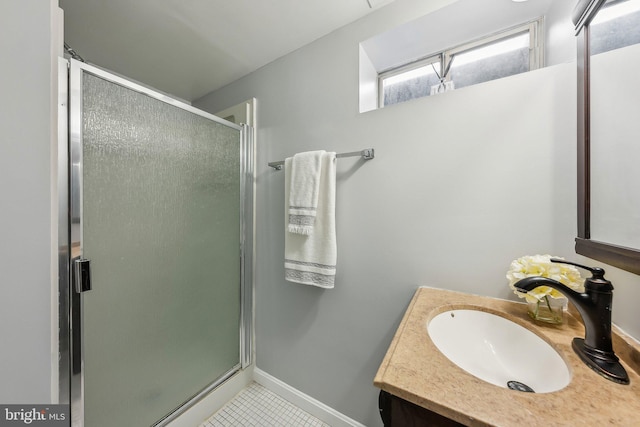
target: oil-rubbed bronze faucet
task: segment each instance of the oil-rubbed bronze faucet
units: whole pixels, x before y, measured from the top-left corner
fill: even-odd
[[[541,286],[548,286],[557,290],[562,293],[575,305],[583,320],[585,328],[585,339],[573,338],[572,347],[584,363],[599,374],[612,381],[623,384],[629,384],[629,376],[613,351],[611,335],[611,316],[613,289],[612,283],[604,278],[605,271],[598,267],[593,268],[557,259],[551,259],[552,262],[561,263],[572,265],[588,270],[592,273],[592,277],[585,280],[585,293],[576,292],[558,281],[543,277],[529,277],[516,282],[514,286],[520,290],[527,292]]]

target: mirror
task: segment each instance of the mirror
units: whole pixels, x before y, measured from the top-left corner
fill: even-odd
[[[578,35],[578,236],[576,240],[576,252],[640,275],[640,193],[636,188],[640,179],[640,170],[637,166],[640,155],[640,103],[637,98],[640,93],[640,80],[636,78],[640,57],[640,0],[581,0],[574,11],[573,17]]]

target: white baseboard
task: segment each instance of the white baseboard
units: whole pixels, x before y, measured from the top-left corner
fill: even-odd
[[[319,401],[307,395],[256,367],[253,372],[253,378],[256,382],[312,415],[333,427],[366,427],[366,426],[352,419]]]

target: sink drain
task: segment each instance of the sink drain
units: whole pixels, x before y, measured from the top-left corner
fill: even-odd
[[[522,383],[517,381],[508,381],[506,386],[510,389],[523,392],[528,392],[535,393],[535,391],[530,387],[525,384]]]

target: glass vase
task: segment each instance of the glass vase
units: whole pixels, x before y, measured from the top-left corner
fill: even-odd
[[[535,320],[548,323],[557,324],[562,324],[564,320],[564,308],[566,307],[567,299],[563,297],[561,298],[554,298],[548,295],[546,295],[541,298],[534,301],[528,300],[528,315]]]

